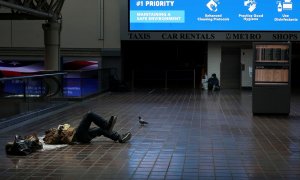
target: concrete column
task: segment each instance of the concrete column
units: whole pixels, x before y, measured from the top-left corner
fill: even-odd
[[[61,23],[57,22],[48,22],[42,25],[44,32],[45,55],[45,57],[44,66],[45,70],[49,70],[58,71],[60,70],[60,39],[61,27]]]

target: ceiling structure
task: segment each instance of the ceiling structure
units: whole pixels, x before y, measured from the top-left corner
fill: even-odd
[[[65,0],[0,0],[0,20],[43,20],[56,21],[62,18],[60,13],[63,6]]]

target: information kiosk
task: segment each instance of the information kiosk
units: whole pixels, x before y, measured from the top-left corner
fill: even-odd
[[[253,49],[254,53],[253,70],[252,108],[253,114],[267,113],[276,114],[290,114],[290,65],[291,47],[290,43],[281,42],[271,43],[257,42],[253,44]]]

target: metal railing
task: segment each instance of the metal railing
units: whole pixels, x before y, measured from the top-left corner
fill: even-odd
[[[43,73],[34,75],[30,75],[14,77],[0,78],[1,86],[0,93],[0,98],[23,97],[25,101],[26,99],[30,97],[46,97],[59,96],[62,91],[62,85],[61,83],[63,78],[62,77],[67,73],[57,72],[55,73]]]
[[[63,88],[62,84],[63,78],[66,73],[58,72],[44,72],[38,74],[28,75],[16,77],[12,77],[0,78],[0,101],[1,105],[0,112],[0,129],[10,126],[13,124],[19,123],[35,117],[39,115],[43,114],[48,111],[61,107],[67,103],[67,101],[63,101]]]
[[[28,120],[32,118],[60,108],[65,107],[73,102],[72,99],[83,99],[109,90],[111,77],[115,74],[115,69],[108,68],[106,69],[82,70],[76,70],[60,72],[48,72],[46,71],[24,76],[0,78],[0,101],[1,105],[0,112],[0,129]]]

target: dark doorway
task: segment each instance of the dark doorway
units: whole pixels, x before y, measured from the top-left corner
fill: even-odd
[[[207,61],[207,42],[193,41],[122,41],[121,43],[123,66],[124,80],[136,88],[162,88],[166,86],[166,78],[168,88],[173,88],[186,87],[190,88],[194,87],[200,87],[202,72],[206,71]],[[194,84],[194,76],[195,78],[195,86]]]
[[[222,54],[220,70],[220,76],[221,88],[233,89],[240,88],[241,86],[241,77],[240,52],[240,48],[230,47],[222,47]]]

